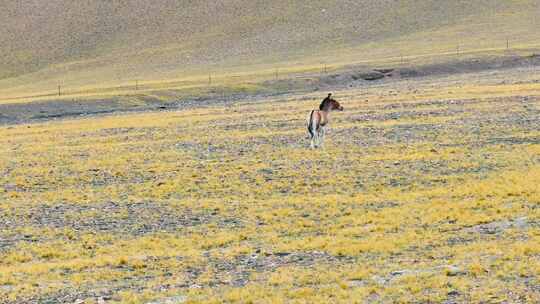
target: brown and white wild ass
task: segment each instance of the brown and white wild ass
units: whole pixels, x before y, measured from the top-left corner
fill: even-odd
[[[327,97],[323,100],[319,107],[319,110],[312,110],[308,118],[308,126],[307,126],[310,137],[311,142],[310,144],[311,148],[322,147],[324,142],[325,128],[329,121],[328,116],[330,112],[336,110],[343,111],[343,107],[335,100],[331,97],[332,95],[330,92]]]

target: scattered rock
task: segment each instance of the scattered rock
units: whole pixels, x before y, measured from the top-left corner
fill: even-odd
[[[469,232],[484,234],[496,234],[501,233],[508,229],[515,228],[522,229],[526,229],[529,225],[527,217],[522,217],[509,221],[508,220],[502,221],[496,221],[484,224],[477,225],[467,228],[466,231]]]
[[[187,298],[184,296],[174,296],[172,297],[165,298],[163,299],[155,300],[151,302],[147,302],[147,304],[177,304],[186,302]]]
[[[362,287],[366,285],[366,282],[364,280],[358,279],[353,279],[348,281],[348,286],[351,287]]]
[[[530,225],[529,224],[527,217],[521,217],[513,220],[512,225],[514,227],[522,229],[526,228]]]
[[[0,291],[11,291],[13,288],[13,286],[8,284],[3,284],[5,285],[0,285]]]
[[[451,265],[446,267],[446,275],[449,276],[456,276],[466,274],[461,269],[455,266],[454,266]]]
[[[407,273],[411,273],[410,272],[409,270],[397,270],[399,271],[394,271],[390,273],[393,276],[398,276],[403,275]]]

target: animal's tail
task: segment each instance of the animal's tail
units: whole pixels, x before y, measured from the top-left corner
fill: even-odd
[[[313,113],[316,111],[312,110],[308,118],[308,124],[307,128],[310,135],[310,138],[313,138],[315,135],[313,128]]]

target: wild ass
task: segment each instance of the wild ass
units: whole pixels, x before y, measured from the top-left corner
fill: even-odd
[[[333,93],[329,93],[327,97],[323,100],[319,107],[319,110],[312,110],[309,115],[308,120],[308,124],[307,128],[309,133],[311,142],[310,145],[312,149],[318,147],[322,147],[324,142],[325,128],[329,121],[328,116],[330,112],[336,110],[343,111],[343,107],[335,100],[331,97]]]

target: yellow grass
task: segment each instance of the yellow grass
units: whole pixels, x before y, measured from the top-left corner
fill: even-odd
[[[21,300],[34,295],[45,297],[64,290],[94,290],[111,289],[113,302],[138,303],[174,295],[185,295],[188,303],[252,302],[269,303],[388,302],[445,301],[453,291],[460,302],[502,301],[533,302],[540,300],[537,275],[540,264],[540,208],[540,164],[539,131],[522,124],[494,123],[499,118],[529,115],[512,96],[539,94],[538,84],[474,85],[434,89],[420,86],[420,93],[403,91],[396,97],[383,89],[341,91],[346,112],[334,114],[326,150],[309,151],[303,119],[316,102],[297,100],[298,95],[286,101],[272,100],[259,104],[239,104],[230,109],[219,107],[172,112],[117,115],[0,128],[0,209],[5,219],[13,220],[10,230],[0,231],[0,240],[23,234],[36,241],[18,241],[0,253],[0,299]],[[180,220],[187,211],[209,220],[168,230],[153,230],[143,235],[133,231],[101,230],[73,225],[104,217],[109,222],[136,219],[129,225],[158,223],[164,220],[159,208],[165,208]],[[49,219],[70,219],[72,224],[33,223],[31,209],[59,206]],[[511,225],[493,234],[482,233],[478,225],[515,221],[525,216],[528,225],[526,229]],[[387,136],[409,127],[420,136],[400,142]],[[311,260],[282,262],[278,254],[314,256]],[[139,203],[151,205],[158,209],[134,214],[128,206]],[[268,264],[254,269],[241,263],[253,255]],[[428,100],[467,99],[463,105],[427,104]],[[365,121],[356,117],[370,113],[377,115],[402,114],[395,119],[380,117]],[[119,205],[112,211],[99,210],[108,201]],[[492,139],[515,140],[515,144],[489,143]],[[241,275],[246,277],[242,288],[232,283]],[[476,122],[487,116],[495,119],[479,127]],[[369,129],[379,130],[374,136],[362,132]],[[220,268],[220,263],[233,266],[231,271]],[[437,115],[419,116],[423,112],[441,112]],[[416,111],[414,116],[403,115],[408,109]],[[538,109],[537,97],[529,106]],[[451,266],[460,270],[452,274]]]

